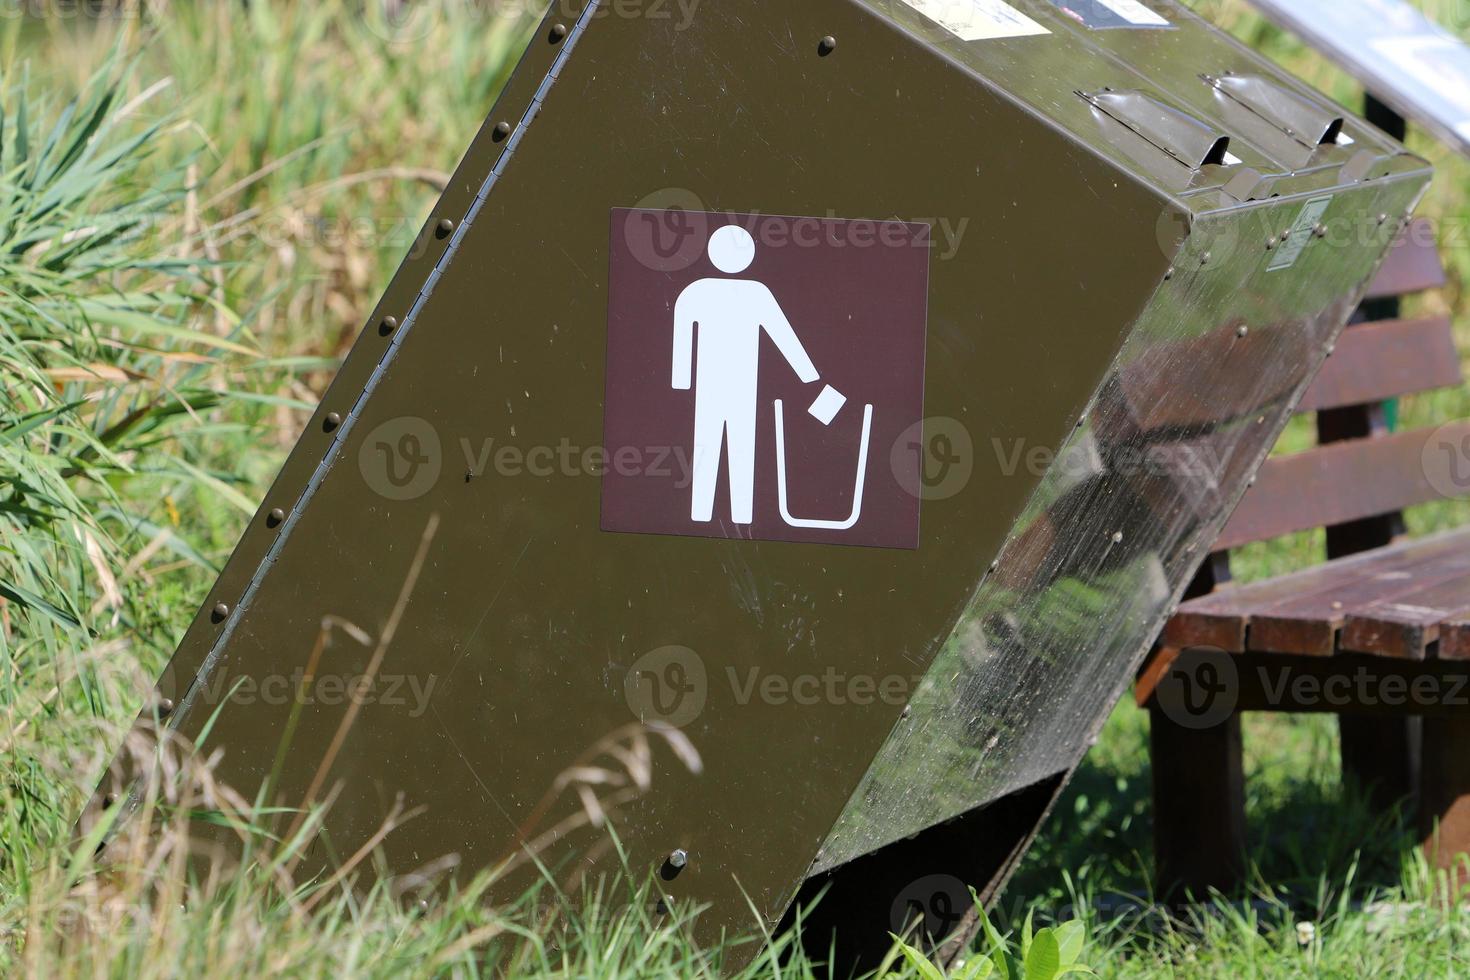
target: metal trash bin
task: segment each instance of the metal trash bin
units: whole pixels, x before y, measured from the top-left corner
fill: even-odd
[[[421,815],[379,845],[386,867],[405,875],[446,854],[466,874],[533,847],[561,875],[613,871],[604,821],[671,900],[706,903],[699,938],[778,924],[804,886],[834,888],[819,914],[849,924],[843,940],[880,942],[956,880],[992,897],[1101,724],[1302,393],[1431,175],[1428,166],[1171,2],[1156,0],[721,0],[682,17],[581,0],[556,3],[193,624],[139,721],[222,750],[217,777],[249,795],[269,778],[273,806],[334,802],[305,867],[356,851],[400,800]],[[137,765],[124,755],[97,793],[128,793]],[[343,621],[367,631],[365,646],[332,627]]]

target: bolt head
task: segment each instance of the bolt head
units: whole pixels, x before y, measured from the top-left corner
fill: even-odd
[[[279,508],[274,508],[267,514],[267,526],[271,528],[275,528],[280,526],[284,522],[286,515],[283,509]]]
[[[214,623],[219,623],[224,621],[230,614],[230,607],[225,603],[221,602],[216,604],[211,611],[211,618]]]
[[[667,859],[670,866],[676,869],[683,869],[688,863],[688,854],[686,850],[680,848],[672,851]]]
[[[818,52],[820,56],[825,57],[835,52],[837,45],[837,39],[833,36],[829,35],[822,38],[818,46]]]
[[[436,224],[436,235],[441,239],[445,238],[452,234],[456,226],[454,220],[447,218],[443,218]]]
[[[559,43],[567,37],[568,29],[564,23],[556,23],[550,29],[548,36],[549,42],[553,44]]]
[[[166,718],[171,715],[175,707],[175,703],[172,699],[166,698],[160,698],[156,704],[156,712],[159,718]]]
[[[324,418],[323,425],[324,431],[329,432],[333,431],[341,425],[343,420],[341,415],[336,412],[331,412]]]
[[[505,140],[512,133],[512,127],[508,122],[502,121],[496,124],[492,132],[492,138],[497,142]]]
[[[1236,332],[1238,337],[1243,338],[1249,335],[1249,327],[1243,324],[1238,327]]]
[[[379,332],[381,336],[387,336],[393,333],[399,327],[399,322],[396,317],[389,316],[384,318],[380,321],[379,328]]]

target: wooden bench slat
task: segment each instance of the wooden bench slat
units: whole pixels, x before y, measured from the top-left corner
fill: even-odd
[[[1381,603],[1409,602],[1412,596],[1447,582],[1470,576],[1470,535],[1459,547],[1446,553],[1438,553],[1414,564],[1382,568],[1380,573],[1345,585],[1330,597],[1330,604],[1325,610],[1320,599],[1297,600],[1253,617],[1248,638],[1248,647],[1276,652],[1330,655],[1339,650],[1339,632],[1353,616]]]
[[[1461,363],[1454,341],[1452,321],[1446,316],[1420,319],[1371,321],[1348,328],[1343,334],[1335,350],[1299,404],[1298,413],[1378,402],[1417,392],[1459,385],[1462,381]]]
[[[1470,610],[1462,614],[1457,614],[1441,626],[1441,635],[1439,653],[1441,659],[1463,660],[1470,659]]]
[[[1391,249],[1376,277],[1370,282],[1366,299],[1380,299],[1443,287],[1446,283],[1446,275],[1436,247],[1432,226],[1426,218],[1416,218],[1411,221],[1398,241]]]
[[[1439,640],[1441,624],[1463,611],[1470,610],[1470,572],[1436,582],[1419,581],[1415,589],[1395,596],[1385,596],[1370,605],[1351,612],[1346,618],[1341,635],[1341,648],[1349,651],[1415,659],[1423,658],[1429,645]]]
[[[1334,443],[1301,453],[1269,459],[1227,525],[1215,548],[1222,550],[1323,526],[1337,525],[1395,511],[1441,498],[1434,485],[1455,486],[1461,481],[1451,468],[1461,461],[1446,454],[1424,452],[1431,436],[1448,445],[1470,437],[1470,420],[1462,420],[1434,430],[1418,430],[1371,438]]]
[[[1248,627],[1254,631],[1261,617],[1313,614],[1323,619],[1341,611],[1332,604],[1343,602],[1342,596],[1361,595],[1372,596],[1389,582],[1411,580],[1427,569],[1459,556],[1470,556],[1470,529],[1462,529],[1399,544],[1305,569],[1295,573],[1256,583],[1229,586],[1182,604],[1165,628],[1162,642],[1169,647],[1212,646],[1233,652],[1245,651]],[[1281,652],[1329,653],[1334,625],[1327,630],[1327,647],[1304,640]]]

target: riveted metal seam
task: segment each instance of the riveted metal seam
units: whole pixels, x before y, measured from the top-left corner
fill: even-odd
[[[468,230],[517,149],[528,128],[603,0],[590,0],[572,28],[538,89],[483,183],[445,251],[421,287],[414,302],[317,467],[267,553],[261,561],[171,717],[175,726],[187,717],[200,687],[199,681],[215,668],[245,613],[249,610],[267,572],[274,566],[302,514],[334,465],[362,410],[395,359],[424,306],[458,251]]]

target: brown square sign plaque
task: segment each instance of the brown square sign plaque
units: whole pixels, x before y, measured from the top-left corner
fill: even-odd
[[[605,413],[606,467],[602,481],[602,529],[609,531],[842,544],[911,549],[918,545],[925,342],[930,228],[921,223],[617,208],[612,215]]]

